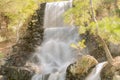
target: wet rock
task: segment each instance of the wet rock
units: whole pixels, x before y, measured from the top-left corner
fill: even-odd
[[[92,56],[93,56],[99,61],[97,62],[102,62],[107,60],[106,55],[104,54],[106,54],[103,47],[100,45],[100,42],[98,38],[92,34],[88,33],[90,32],[85,32],[87,33],[81,35],[82,38],[86,40],[86,43],[85,43],[87,47],[88,53],[89,54]],[[108,47],[113,57],[120,56],[120,44],[114,44],[110,42],[107,42]]]
[[[88,51],[88,54],[95,57],[98,61],[98,62],[102,62],[107,60],[106,57],[104,49],[100,44],[100,43],[97,37],[92,34],[88,33],[90,32],[85,32],[87,33],[81,35],[84,40],[85,38],[86,43],[85,43],[87,47],[86,47]]]
[[[114,57],[114,61],[112,65],[111,65],[107,63],[103,69],[102,68],[101,77],[102,79],[100,80],[115,80],[119,79],[120,80],[119,77],[120,79],[119,75],[120,77],[120,57],[119,56],[115,58]]]
[[[13,66],[5,67],[7,66],[2,66],[2,74],[6,79],[4,80],[30,80],[34,73],[33,71],[27,68],[23,67],[17,67]]]
[[[76,62],[70,65],[69,64],[69,68],[68,66],[66,73],[67,72],[66,76],[66,80],[85,80],[85,78],[88,74],[89,73],[90,73],[92,68],[96,66],[98,62],[94,57],[87,55],[85,56],[84,56],[78,59],[77,60]]]

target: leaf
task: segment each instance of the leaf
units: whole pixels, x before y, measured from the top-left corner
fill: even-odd
[[[78,49],[79,49],[78,46],[72,43],[70,46],[73,48]]]
[[[86,27],[82,27],[82,25],[79,29],[79,33],[81,34],[85,33],[87,28]]]
[[[85,40],[81,40],[83,41],[78,42],[79,47],[82,49],[86,47],[85,42]]]

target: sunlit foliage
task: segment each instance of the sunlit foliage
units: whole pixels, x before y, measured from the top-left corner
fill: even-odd
[[[109,41],[116,42],[120,42],[120,19],[118,14],[120,14],[119,9],[120,11],[120,7],[119,4],[120,0],[93,0],[93,7],[96,19],[97,19],[98,27],[99,25],[98,30],[98,34],[103,38]],[[90,0],[74,0],[73,3],[73,8],[72,8],[67,12],[65,14],[65,22],[70,23],[72,23],[77,26],[80,27],[79,31],[80,33],[84,33],[89,30],[92,34],[96,35],[96,24],[94,21],[93,23],[91,9],[90,4]],[[115,2],[116,1],[118,2]]]
[[[20,28],[27,20],[35,11],[38,7],[40,3],[55,1],[60,1],[58,0],[0,0],[0,18],[1,22],[2,21],[4,20],[1,20],[3,16],[4,17],[7,17],[8,21],[8,23],[6,23],[6,26],[3,26],[7,29],[5,30],[2,30],[1,33],[3,34],[0,34],[1,38],[3,38],[5,37],[6,39],[6,36],[14,35],[15,38],[15,36],[17,33],[17,32]],[[8,34],[10,35],[6,35],[6,33]],[[0,40],[2,41],[4,39]],[[1,25],[0,27],[1,29]],[[7,30],[7,33],[6,31]]]
[[[118,17],[107,17],[105,18],[104,18],[100,21],[98,23],[99,27],[98,28],[99,31],[98,32],[99,35],[105,39],[115,43],[120,42],[120,34],[119,36],[120,32],[120,18]],[[88,27],[88,29],[91,29],[91,31],[94,35],[95,33],[94,32],[96,28],[96,26],[94,22],[92,22]]]
[[[70,46],[73,48],[78,50],[79,51],[86,47],[85,42],[85,40],[83,40],[81,41],[76,44],[72,43]]]
[[[70,23],[72,23],[76,25],[77,26],[85,26],[89,23],[91,18],[91,14],[89,0],[74,0],[73,3],[73,7],[66,12],[65,15],[65,22]],[[95,8],[97,8],[98,3],[99,5],[99,1],[97,0],[92,0],[95,2],[93,3],[97,3],[93,5],[96,6]]]

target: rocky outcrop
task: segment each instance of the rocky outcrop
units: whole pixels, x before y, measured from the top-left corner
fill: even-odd
[[[114,57],[114,61],[112,65],[111,65],[107,63],[102,70],[101,75],[101,80],[120,80],[120,56],[119,56],[115,58]]]
[[[97,37],[93,35],[88,32],[86,32],[86,33],[81,35],[83,39],[85,39],[86,42],[85,43],[86,47],[88,51],[88,55],[89,53],[90,55],[95,57],[98,61],[99,62],[106,61],[107,60],[106,57],[104,49],[100,44],[98,38]]]
[[[97,62],[102,62],[107,60],[105,51],[101,44],[100,43],[100,42],[97,37],[93,35],[88,32],[84,33],[86,34],[81,35],[84,40],[85,38],[86,42],[87,43],[85,43],[87,47],[88,53],[89,54],[92,56],[93,56],[99,61]],[[119,56],[120,56],[120,44],[117,44],[117,45],[110,42],[107,43],[107,44],[112,56],[114,57]]]
[[[23,36],[21,36],[17,43],[12,47],[12,51],[10,52],[14,55],[11,55],[11,56],[7,58],[5,65],[3,65],[1,69],[0,74],[1,76],[1,74],[6,77],[6,80],[30,80],[30,76],[31,77],[33,72],[35,71],[33,70],[29,70],[28,67],[26,71],[26,68],[23,66],[25,65],[27,60],[29,60],[29,58],[35,50],[36,47],[42,43],[44,30],[43,25],[44,12],[45,8],[45,3],[44,3],[42,4],[41,4],[34,14],[32,16],[30,22],[28,22],[28,25],[26,31]]]
[[[87,55],[85,56],[84,56],[78,59],[77,60],[76,62],[68,66],[66,73],[66,80],[85,80],[86,76],[91,72],[92,68],[96,66],[98,62],[94,57]]]

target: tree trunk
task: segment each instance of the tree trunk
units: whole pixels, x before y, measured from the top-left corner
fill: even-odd
[[[90,5],[92,14],[92,18],[93,20],[96,24],[96,34],[99,38],[103,47],[105,51],[108,62],[108,63],[112,65],[113,61],[113,58],[109,50],[107,45],[101,36],[99,36],[98,31],[98,26],[99,28],[97,21],[95,17],[93,6],[93,2],[94,1],[90,0]]]
[[[110,52],[110,50],[109,50],[107,45],[103,39],[103,38],[98,35],[102,45],[105,51],[107,60],[108,60],[108,63],[112,65],[113,61],[113,58]]]

